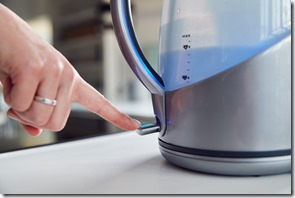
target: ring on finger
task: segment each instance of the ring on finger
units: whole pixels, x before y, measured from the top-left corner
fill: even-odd
[[[40,103],[45,104],[51,106],[56,106],[57,102],[57,100],[54,100],[39,96],[36,95],[34,98],[34,100]]]

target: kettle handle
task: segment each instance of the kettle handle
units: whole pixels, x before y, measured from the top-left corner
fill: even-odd
[[[153,124],[147,124],[143,125],[137,130],[137,134],[144,135],[152,133],[159,132],[160,135],[164,135],[166,130],[165,105],[165,97],[164,84],[162,79],[149,64],[144,55],[137,40],[133,25],[131,14],[131,0],[111,0],[111,11],[114,29],[122,54],[133,71],[138,78],[143,84],[152,94],[153,99],[157,100],[160,105],[154,106],[157,122]]]
[[[139,44],[137,40],[133,25],[131,14],[131,0],[111,0],[111,11],[114,29],[121,51],[124,57],[135,74],[138,78],[151,93],[163,96],[164,94],[164,84],[162,79],[157,73],[151,66],[144,56]]]

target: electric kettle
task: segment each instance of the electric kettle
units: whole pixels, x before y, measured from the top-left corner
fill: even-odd
[[[161,153],[166,159],[174,164],[191,170],[215,174],[232,175],[264,175],[291,172],[291,4],[289,0],[163,0],[162,20],[160,30],[159,61],[159,70],[157,74],[144,56],[136,37],[131,16],[131,0],[111,0],[111,9],[114,28],[121,51],[133,71],[139,79],[151,93],[156,120],[156,123],[143,125],[137,132],[143,135],[158,132],[159,146]]]

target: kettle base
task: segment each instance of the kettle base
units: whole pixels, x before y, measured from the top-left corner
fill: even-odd
[[[291,171],[291,155],[279,156],[274,157],[244,158],[232,158],[216,157],[202,156],[184,153],[165,148],[161,145],[159,145],[161,153],[166,160],[174,164],[184,168],[200,172],[223,175],[248,176],[255,176],[277,174],[286,173]]]

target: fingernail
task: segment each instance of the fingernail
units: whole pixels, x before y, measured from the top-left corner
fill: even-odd
[[[132,119],[133,123],[137,125],[137,129],[138,128],[142,125],[141,124],[138,120],[134,119]]]

